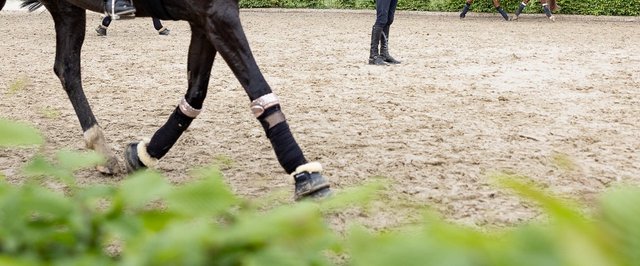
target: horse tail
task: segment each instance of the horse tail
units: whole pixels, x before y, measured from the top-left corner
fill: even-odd
[[[38,0],[22,0],[22,4],[19,6],[22,8],[28,7],[29,12],[32,12],[43,6],[43,4]],[[7,1],[5,0],[0,0],[1,1]]]

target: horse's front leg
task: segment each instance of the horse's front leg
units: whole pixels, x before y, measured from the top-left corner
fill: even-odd
[[[148,143],[144,141],[129,144],[125,151],[125,160],[128,172],[147,167],[151,167],[155,165],[157,160],[165,156],[181,135],[189,126],[195,117],[199,114],[206,96],[210,76],[210,72],[216,55],[216,51],[209,41],[202,28],[191,24],[192,34],[188,55],[188,89],[184,97],[180,100],[178,105],[170,116],[167,122],[159,129],[155,133]]]
[[[502,16],[507,22],[509,19],[508,15],[501,6],[499,0],[493,0],[494,7],[496,8],[496,9]]]
[[[309,197],[324,197],[330,193],[329,184],[321,174],[322,166],[318,162],[309,163],[305,158],[301,149],[293,137],[280,106],[278,99],[267,83],[255,61],[240,22],[237,1],[231,0],[215,0],[209,10],[206,25],[208,36],[217,50],[227,63],[245,90],[251,102],[250,107],[254,115],[262,125],[271,143],[279,162],[286,172],[292,175],[296,183],[294,199],[298,200]]]
[[[119,169],[117,161],[100,128],[83,91],[81,80],[81,67],[80,63],[81,49],[85,37],[86,19],[86,11],[78,7],[72,5],[64,1],[49,1],[44,4],[51,14],[55,22],[56,38],[56,53],[54,67],[54,72],[59,78],[72,104],[79,121],[84,134],[85,143],[87,147],[94,150],[103,155],[106,159],[106,163],[97,167],[100,172],[107,174],[112,174],[117,173]]]

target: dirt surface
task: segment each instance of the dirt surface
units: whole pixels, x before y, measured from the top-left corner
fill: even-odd
[[[322,162],[327,176],[338,193],[382,175],[391,181],[374,211],[352,211],[334,215],[332,222],[339,226],[358,219],[376,228],[402,223],[416,214],[415,206],[430,206],[457,223],[484,226],[508,226],[541,217],[537,208],[492,185],[488,176],[503,171],[526,175],[558,193],[592,203],[596,195],[607,188],[622,183],[640,184],[640,24],[635,18],[615,19],[559,16],[555,24],[541,15],[525,15],[517,22],[502,22],[498,15],[470,13],[465,20],[459,20],[456,13],[398,12],[390,34],[391,53],[403,64],[384,67],[366,65],[371,27],[375,18],[372,11],[317,11],[241,10],[241,17],[253,52],[267,80],[279,96],[295,137],[309,159]],[[158,36],[148,18],[113,21],[106,37],[97,37],[94,31],[100,20],[99,14],[88,13],[87,33],[83,48],[82,75],[86,94],[105,133],[120,158],[126,143],[151,136],[164,122],[186,90],[186,57],[190,34],[188,23],[169,21],[164,24],[173,31],[170,36]],[[278,191],[284,205],[290,202],[292,182],[279,165],[259,123],[250,114],[247,97],[221,57],[216,58],[204,111],[158,166],[173,183],[189,182],[189,169],[227,160],[233,163],[222,168],[225,179],[238,195],[255,199]],[[2,12],[0,16],[0,117],[34,123],[46,136],[45,154],[61,149],[84,150],[84,145],[78,120],[52,69],[55,49],[54,24],[48,13]],[[0,173],[13,183],[21,181],[20,168],[37,150],[4,149],[0,151]],[[124,176],[106,177],[90,169],[77,172],[81,183],[119,182]],[[18,82],[26,82],[24,89],[9,89]]]

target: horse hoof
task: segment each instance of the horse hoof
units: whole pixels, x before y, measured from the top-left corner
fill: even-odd
[[[159,35],[165,35],[165,36],[170,34],[170,30],[166,28],[163,27],[162,29],[158,31]]]
[[[128,173],[131,173],[138,170],[147,168],[140,160],[139,155],[138,157],[137,148],[138,144],[139,143],[135,142],[133,143],[129,143],[125,149],[125,159],[126,169]]]
[[[326,198],[330,196],[331,194],[330,184],[328,182],[319,172],[305,172],[307,171],[296,174],[294,177],[295,181],[295,187],[294,200],[297,201],[308,199],[318,200]]]
[[[327,188],[323,188],[305,196],[299,200],[312,200],[317,201],[325,199],[331,196],[333,192],[332,191],[329,187],[325,187]]]
[[[549,19],[554,22],[556,21],[556,17],[554,16],[550,16]]]
[[[368,64],[371,65],[375,65],[384,66],[388,65],[380,55],[375,55],[374,57],[370,58],[369,57]]]
[[[102,174],[107,175],[114,175],[120,172],[119,170],[119,166],[117,160],[113,157],[107,159],[107,161],[104,165],[100,165],[96,166],[96,170]]]
[[[99,25],[95,30],[98,36],[106,36],[107,34],[107,28],[103,27],[105,26]]]

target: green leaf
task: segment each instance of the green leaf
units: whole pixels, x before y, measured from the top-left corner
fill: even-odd
[[[9,147],[29,145],[39,145],[43,143],[43,139],[38,130],[28,124],[11,121],[0,118],[0,147]]]
[[[41,155],[36,155],[24,168],[24,174],[31,177],[51,176],[58,177],[67,177],[73,174],[65,169],[63,169],[55,166],[50,163]]]
[[[37,261],[33,258],[31,257],[18,257],[2,254],[4,255],[0,255],[0,265],[15,266],[29,266],[38,265]]]
[[[67,185],[71,185],[75,182],[75,178],[72,171],[64,168],[53,165],[40,155],[37,155],[28,165],[23,168],[24,174],[30,177],[54,177],[63,182]]]
[[[149,170],[137,172],[131,175],[125,180],[121,184],[118,191],[118,198],[124,206],[131,208],[139,208],[144,207],[148,202],[162,198],[171,190],[171,186],[167,182],[163,176],[156,172]]]
[[[324,212],[336,211],[354,205],[362,206],[373,201],[380,191],[389,183],[381,179],[379,180],[373,181],[355,188],[349,188],[339,192],[333,192],[334,194],[329,198],[319,202],[320,206]]]
[[[83,152],[75,152],[66,150],[62,150],[57,152],[57,159],[60,167],[72,171],[84,168],[92,167],[101,163],[104,162],[104,157],[97,153],[93,151]]]
[[[539,204],[554,218],[560,221],[573,222],[580,222],[583,218],[581,214],[577,211],[575,206],[567,201],[563,201],[557,198],[552,196],[533,185],[529,183],[525,182],[526,178],[521,176],[508,174],[493,175],[493,179],[497,180],[498,184],[506,188],[508,188],[529,199]]]
[[[28,212],[34,212],[50,214],[56,217],[63,218],[73,209],[73,202],[69,198],[64,196],[64,194],[52,191],[36,185],[28,185],[23,188],[22,192],[24,206],[21,206]]]
[[[627,265],[636,265],[640,260],[640,231],[640,201],[640,188],[636,187],[617,187],[603,194],[601,198],[601,209],[599,215],[600,226],[604,232],[602,233],[609,237],[607,242],[612,244],[611,252],[613,256],[623,259]]]
[[[167,204],[169,209],[177,213],[181,213],[194,216],[210,215],[227,209],[238,201],[231,191],[223,181],[219,172],[216,168],[203,168],[195,172],[195,176],[200,176],[200,180],[189,183],[176,188],[167,196]]]

